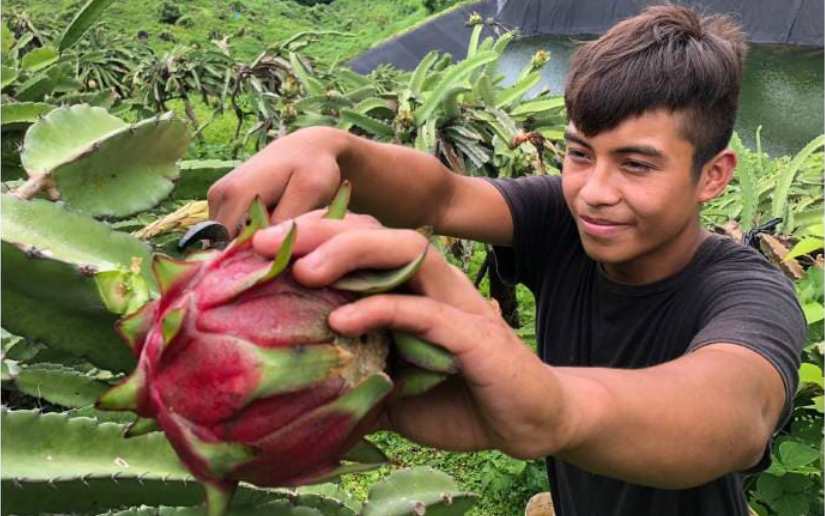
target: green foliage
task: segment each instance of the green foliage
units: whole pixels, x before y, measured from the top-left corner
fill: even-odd
[[[543,460],[529,461],[515,459],[499,452],[490,452],[490,456],[481,471],[482,485],[482,491],[493,496],[502,496],[514,489],[525,489],[529,492],[539,492],[548,490],[547,473]]]
[[[725,194],[706,204],[702,214],[704,221],[708,224],[721,226],[731,220],[736,220],[744,232],[775,217],[783,217],[783,222],[780,229],[783,234],[800,236],[812,226],[821,225],[823,204],[822,188],[823,149],[825,139],[821,136],[814,139],[793,157],[771,158],[758,146],[754,152],[744,146],[735,134],[731,141],[731,148],[736,151],[739,159],[735,175]]]
[[[104,10],[111,4],[113,0],[89,0],[77,13],[72,22],[68,25],[60,38],[59,49],[62,52],[72,47],[91,27],[103,13]]]
[[[159,16],[158,20],[162,23],[169,24],[174,24],[183,16],[179,6],[176,3],[165,1],[161,5],[159,11]]]

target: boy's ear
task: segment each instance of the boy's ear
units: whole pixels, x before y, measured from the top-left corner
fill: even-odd
[[[718,154],[703,166],[697,187],[697,202],[702,203],[712,200],[723,192],[732,178],[737,162],[737,155],[733,150],[726,148]]]

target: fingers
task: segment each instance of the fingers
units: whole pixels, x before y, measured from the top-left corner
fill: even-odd
[[[343,220],[325,219],[326,209],[321,209],[306,213],[292,220],[288,220],[257,232],[253,238],[253,246],[257,253],[267,256],[275,256],[294,222],[296,226],[296,240],[293,246],[293,256],[301,256],[307,254],[325,241],[346,230],[351,230],[355,228],[377,227],[381,225],[371,216],[348,213]]]
[[[333,154],[320,150],[311,155],[312,146],[308,142],[293,138],[290,146],[287,138],[274,142],[212,185],[207,195],[211,219],[218,221],[228,228],[233,238],[245,223],[250,204],[258,195],[267,206],[277,205],[271,216],[273,223],[283,221],[324,205],[331,199],[341,180],[339,168]],[[315,142],[316,147],[323,144]]]
[[[327,285],[352,272],[365,269],[390,269],[402,267],[417,259],[424,250],[428,250],[423,263],[408,285],[413,291],[476,314],[493,314],[491,306],[481,297],[463,271],[447,263],[437,250],[430,247],[427,239],[418,232],[411,230],[396,230],[384,228],[368,227],[342,232],[326,240],[308,254],[295,262],[293,272],[297,280],[308,287],[319,287]]]
[[[332,159],[332,162],[316,163],[312,171],[304,170],[292,174],[270,217],[272,223],[279,223],[328,204],[334,195],[340,183],[340,174],[336,163]]]
[[[324,210],[317,210],[296,218],[297,236],[293,249],[294,256],[302,257],[295,261],[292,271],[297,280],[308,287],[323,287],[352,272],[367,269],[391,269],[401,267],[417,259],[429,245],[427,238],[415,231],[384,228],[372,217],[349,213],[342,221],[323,219]],[[421,268],[407,284],[413,292],[420,293],[475,314],[494,314],[494,310],[478,293],[463,271],[449,264],[435,249],[429,248]],[[258,253],[274,257],[292,225],[289,221],[257,232],[252,244]]]
[[[231,237],[235,237],[246,221],[246,211],[254,198],[253,191],[244,192],[239,189],[229,176],[225,176],[222,180],[213,184],[208,191],[207,196],[210,218],[224,225],[229,231]]]
[[[418,258],[429,245],[427,239],[413,230],[393,230],[377,227],[355,227],[342,231],[337,227],[332,230],[339,232],[322,242],[308,254],[295,262],[293,272],[298,280],[310,287],[318,287],[329,284],[351,272],[364,269],[391,269],[403,266]],[[432,264],[436,257],[436,253],[429,253],[422,268]]]
[[[337,309],[330,314],[329,323],[333,330],[344,335],[355,336],[379,329],[386,328],[415,334],[432,343],[440,345],[452,353],[459,359],[468,352],[477,351],[482,344],[490,340],[489,324],[486,318],[465,312],[430,298],[410,295],[384,294],[367,297]]]

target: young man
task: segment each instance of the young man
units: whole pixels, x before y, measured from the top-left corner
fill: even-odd
[[[394,404],[386,413],[385,426],[421,443],[453,450],[500,449],[516,457],[547,457],[553,499],[559,515],[747,515],[741,473],[766,467],[771,436],[790,415],[805,324],[790,283],[755,252],[700,228],[699,207],[725,190],[737,161],[727,146],[734,123],[745,48],[742,32],[726,17],[702,17],[681,6],[657,6],[619,24],[596,41],[583,46],[573,59],[565,95],[569,120],[563,175],[492,181],[455,175],[433,157],[407,148],[371,142],[333,129],[312,128],[281,138],[214,185],[208,194],[213,218],[236,226],[255,194],[274,206],[273,226],[255,236],[257,250],[273,255],[293,217],[298,225],[296,278],[310,286],[324,286],[354,268],[399,266],[416,256],[426,241],[414,231],[385,228],[367,216],[350,215],[343,221],[329,221],[310,211],[327,203],[344,177],[353,183],[353,211],[370,214],[389,227],[412,228],[431,223],[437,232],[496,244],[498,269],[505,279],[527,285],[536,296],[539,358],[531,353],[475,290],[465,276],[432,252],[410,286],[418,295],[385,295],[366,298],[331,314],[329,322],[339,332],[356,335],[373,328],[392,327],[415,332],[455,353],[462,376],[430,393]]]

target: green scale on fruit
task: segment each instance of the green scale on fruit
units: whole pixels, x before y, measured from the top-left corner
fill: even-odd
[[[390,396],[417,395],[434,387],[457,369],[451,356],[442,349],[412,336],[381,331],[353,338],[334,334],[326,322],[331,311],[362,296],[395,289],[412,277],[423,262],[426,250],[413,262],[395,271],[358,271],[325,288],[308,289],[295,282],[289,269],[296,230],[294,224],[273,261],[256,253],[251,246],[254,233],[270,223],[266,207],[257,199],[250,208],[248,224],[226,249],[207,251],[183,260],[157,255],[151,265],[161,294],[117,322],[116,329],[139,360],[134,372],[99,398],[99,409],[135,411],[139,417],[126,434],[132,436],[161,428],[182,461],[205,486],[208,515],[224,515],[239,480],[262,486],[291,486],[314,483],[379,465],[383,454],[362,438],[378,416],[382,405]],[[349,198],[349,184],[345,181],[327,212],[327,218],[343,218]],[[398,357],[399,367],[388,367],[391,347]],[[398,372],[393,382],[390,369]]]

